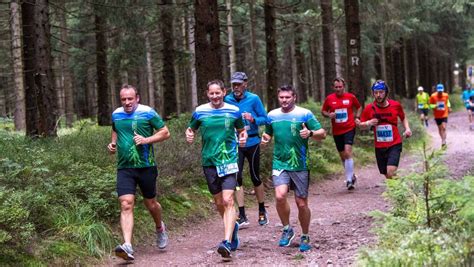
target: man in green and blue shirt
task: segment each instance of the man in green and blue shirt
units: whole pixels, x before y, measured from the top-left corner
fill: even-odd
[[[247,90],[247,75],[243,72],[236,72],[232,75],[231,82],[233,92],[224,98],[224,102],[237,106],[242,114],[242,118],[244,122],[248,137],[245,147],[241,147],[238,151],[238,161],[239,171],[237,177],[238,187],[235,193],[239,211],[239,219],[238,217],[239,229],[249,225],[249,222],[245,213],[243,182],[242,180],[244,163],[246,158],[249,165],[249,171],[250,177],[254,186],[255,193],[259,206],[258,223],[263,226],[269,223],[268,218],[264,203],[264,187],[260,175],[260,143],[259,126],[265,124],[267,116],[265,109],[258,95],[252,93]]]
[[[237,184],[237,174],[239,170],[237,162],[238,156],[238,146],[244,146],[247,139],[247,135],[239,108],[224,102],[225,90],[223,82],[219,80],[213,80],[208,83],[206,92],[210,102],[197,107],[192,116],[189,126],[185,132],[187,143],[193,143],[195,136],[195,132],[199,129],[201,133],[202,141],[202,163],[204,175],[206,179],[210,193],[213,195],[214,201],[223,220],[224,226],[224,239],[218,246],[217,252],[226,260],[231,259],[231,251],[235,251],[239,245],[238,232],[239,226],[236,220],[234,205],[234,194]],[[236,137],[236,130],[239,135]]]
[[[133,211],[135,203],[136,186],[139,186],[143,196],[145,205],[153,218],[156,228],[156,240],[158,248],[163,249],[167,246],[168,238],[161,214],[162,210],[161,206],[156,200],[156,186],[157,170],[154,153],[153,143],[164,141],[169,138],[170,134],[161,117],[151,107],[139,104],[139,96],[135,87],[125,84],[120,91],[120,98],[122,107],[116,109],[112,115],[112,129],[111,142],[108,146],[109,152],[113,154],[118,152],[117,161],[117,181],[116,188],[121,208],[120,222],[124,239],[124,243],[115,247],[115,254],[126,260],[134,260],[133,249],[131,243],[133,228]]]
[[[272,110],[268,115],[267,124],[262,140],[262,144],[268,144],[273,136],[274,137],[273,166],[272,177],[275,190],[276,204],[276,208],[283,226],[283,232],[278,246],[285,247],[290,246],[291,242],[294,238],[295,234],[290,224],[289,216],[290,214],[290,207],[287,200],[288,191],[290,188],[295,190],[295,199],[298,209],[298,216],[302,230],[302,234],[299,249],[303,252],[311,249],[309,235],[309,226],[311,217],[311,213],[308,204],[309,172],[307,162],[308,139],[321,140],[326,137],[326,132],[310,110],[295,106],[296,98],[296,93],[294,88],[288,84],[278,89],[278,97],[280,108]]]

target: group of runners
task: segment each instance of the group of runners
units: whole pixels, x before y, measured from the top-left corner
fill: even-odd
[[[308,205],[309,171],[307,160],[309,138],[318,141],[326,138],[326,131],[311,111],[296,105],[297,96],[295,88],[290,85],[282,85],[277,92],[279,107],[267,113],[259,97],[247,90],[247,75],[242,72],[235,72],[231,79],[232,92],[228,94],[223,82],[219,80],[209,81],[205,92],[210,102],[196,107],[185,133],[186,142],[193,143],[199,131],[202,142],[202,163],[204,176],[224,225],[223,241],[217,245],[217,252],[226,260],[231,258],[231,253],[239,247],[238,230],[250,224],[245,210],[242,177],[245,158],[248,162],[250,175],[259,207],[256,221],[262,226],[269,223],[264,201],[264,190],[259,168],[260,162],[260,145],[265,146],[273,140],[272,178],[276,202],[276,209],[283,227],[278,246],[289,247],[296,235],[290,223],[290,206],[288,202],[288,191],[293,189],[301,231],[299,249],[302,253],[311,249],[309,230],[311,212]],[[113,123],[111,141],[108,148],[111,153],[117,152],[117,191],[121,208],[120,222],[125,242],[115,248],[115,254],[126,260],[134,260],[132,243],[133,211],[137,184],[141,191],[146,205],[155,223],[157,246],[162,249],[168,245],[168,236],[161,215],[161,206],[156,200],[156,163],[152,144],[166,140],[170,134],[161,117],[150,107],[140,104],[137,89],[127,84],[120,89],[121,107],[114,111],[112,117]],[[352,147],[357,128],[373,130],[375,151],[379,172],[387,178],[393,178],[396,174],[402,149],[402,135],[409,138],[412,134],[401,103],[388,98],[390,90],[384,81],[378,80],[371,87],[374,100],[362,110],[362,106],[354,95],[345,91],[346,84],[343,78],[337,78],[333,80],[333,93],[328,95],[322,107],[321,115],[331,119],[333,137],[345,171],[345,183],[348,190],[353,190],[357,181],[352,154]],[[441,111],[450,106],[447,94],[443,93],[444,87],[438,84],[438,94],[433,94],[429,100],[429,107],[433,108],[438,125],[446,124],[447,117],[441,117]],[[265,126],[264,133],[260,137],[259,126]],[[403,125],[403,135],[398,126],[399,118]],[[235,198],[239,211],[237,216],[234,205]],[[417,104],[426,104],[417,98]]]

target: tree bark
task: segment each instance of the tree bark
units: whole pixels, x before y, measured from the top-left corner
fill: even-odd
[[[174,67],[175,63],[175,56],[173,15],[172,10],[173,6],[173,0],[163,0],[161,7],[161,29],[163,45],[162,48],[162,53],[163,63],[162,67],[163,93],[163,98],[164,112],[163,117],[167,118],[177,111],[176,85],[176,80],[175,82],[176,75]]]
[[[406,50],[405,48],[404,64],[407,76],[407,88],[408,96],[409,98],[413,98],[416,96],[418,84],[417,77],[417,71],[418,61],[415,50],[414,40],[412,39],[405,39],[405,44]]]
[[[321,0],[320,4],[321,4],[322,30],[323,47],[324,59],[324,71],[325,81],[324,85],[325,95],[329,95],[332,91],[332,79],[336,78],[335,56],[334,33],[333,19],[332,8],[332,0]]]
[[[190,15],[188,15],[188,36],[189,40],[188,42],[190,54],[190,72],[191,80],[190,78],[191,98],[191,104],[193,110],[198,104],[197,85],[196,64],[196,60],[195,37],[195,28],[194,17]]]
[[[48,2],[45,0],[27,0],[22,3],[22,11],[24,54],[23,55],[25,72],[25,91],[26,99],[25,104],[26,108],[26,134],[32,137],[45,136],[49,136],[53,137],[57,135],[56,120],[57,122],[57,97],[53,80],[50,38],[50,31]]]
[[[250,80],[253,80],[255,85],[254,92],[262,97],[262,102],[267,104],[267,96],[260,79],[260,67],[258,61],[258,49],[257,40],[256,27],[257,27],[255,11],[254,6],[256,0],[249,0],[249,4],[250,24],[249,22],[250,30],[250,44],[251,54],[252,72],[253,74]]]
[[[147,30],[144,34],[145,43],[146,57],[147,82],[147,84],[149,99],[148,103],[150,107],[155,107],[155,88],[154,83],[152,58],[150,40],[148,31]]]
[[[71,72],[69,66],[69,48],[67,44],[68,36],[67,28],[66,11],[66,5],[65,0],[61,0],[59,4],[62,10],[60,13],[60,25],[61,29],[60,33],[62,42],[61,42],[61,69],[62,83],[64,94],[64,107],[67,127],[72,127],[74,119],[74,101],[72,81]]]
[[[203,93],[207,88],[207,83],[212,80],[217,79],[221,79],[222,75],[222,71],[220,37],[219,18],[217,0],[195,0],[195,41],[196,49],[195,53],[196,57],[196,65],[197,87],[200,92],[199,95],[199,103],[204,103],[208,102],[207,96]]]
[[[26,126],[25,117],[25,97],[24,95],[25,91],[23,71],[22,45],[21,38],[21,11],[19,3],[19,0],[13,0],[10,4],[11,19],[10,19],[12,43],[13,72],[14,74],[15,100],[14,123],[16,131],[25,130]]]
[[[234,35],[232,16],[233,11],[232,10],[233,7],[232,0],[226,0],[227,14],[227,22],[228,42],[229,64],[230,69],[230,73],[231,75],[235,72],[237,71],[237,64],[235,44]]]
[[[276,94],[278,86],[278,79],[277,75],[278,71],[276,37],[276,23],[275,21],[276,13],[274,5],[274,0],[264,0],[265,27],[266,49],[267,71],[267,93],[268,99],[267,104],[268,110],[276,109],[278,105],[276,100],[277,96]]]
[[[362,105],[365,103],[366,95],[366,91],[363,84],[363,67],[361,57],[361,43],[360,30],[359,7],[358,0],[345,0],[344,4],[346,17],[346,36],[347,58],[347,70],[348,80],[347,86],[348,90],[354,94]]]
[[[97,88],[97,121],[100,126],[104,126],[111,125],[111,112],[108,81],[107,58],[107,46],[105,32],[105,22],[101,14],[99,14],[99,11],[96,6],[95,12],[96,54]]]

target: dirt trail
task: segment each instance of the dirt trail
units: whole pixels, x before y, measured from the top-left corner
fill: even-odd
[[[221,257],[216,251],[217,244],[221,241],[223,228],[221,219],[216,216],[179,234],[171,232],[170,245],[164,250],[159,250],[150,244],[136,247],[134,266],[235,265],[277,265],[346,266],[354,263],[357,250],[362,246],[375,243],[375,235],[369,232],[373,221],[367,214],[373,210],[385,210],[389,207],[381,195],[385,189],[383,176],[379,174],[375,164],[362,167],[358,166],[356,171],[359,178],[355,190],[350,192],[345,189],[342,175],[335,175],[329,180],[318,182],[311,186],[309,200],[312,216],[310,227],[310,234],[313,250],[303,253],[298,252],[299,235],[302,233],[297,221],[297,210],[293,200],[293,195],[290,196],[291,220],[297,235],[290,248],[281,248],[277,245],[281,232],[281,225],[272,200],[268,208],[270,223],[262,227],[257,224],[257,208],[250,208],[247,212],[251,225],[247,228],[239,231],[241,246],[233,255],[233,260],[227,263],[223,262]],[[450,168],[452,176],[459,177],[472,169],[474,158],[470,156],[469,149],[474,143],[469,137],[474,133],[468,130],[467,117],[463,111],[450,116],[448,127],[448,147],[444,159]],[[419,169],[421,153],[403,154],[399,169],[404,173]],[[431,119],[428,131],[432,136],[433,143],[432,147],[439,148],[440,144],[436,126]],[[120,259],[111,258],[104,265],[116,265],[126,263]]]

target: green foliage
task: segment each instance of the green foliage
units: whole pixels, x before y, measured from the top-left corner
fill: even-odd
[[[358,264],[362,266],[472,266],[472,262],[474,235],[474,208],[472,202],[474,195],[474,177],[468,176],[458,181],[449,179],[446,175],[446,169],[440,162],[439,152],[430,156],[426,162],[430,167],[428,171],[420,174],[412,174],[397,180],[387,180],[387,187],[386,196],[392,203],[393,207],[391,211],[386,213],[378,211],[373,213],[378,225],[376,229],[379,242],[375,248],[368,248],[361,251],[358,257]]]

